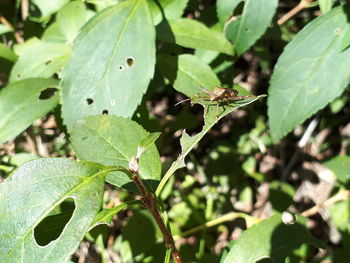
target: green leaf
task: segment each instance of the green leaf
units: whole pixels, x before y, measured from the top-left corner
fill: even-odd
[[[291,42],[287,46],[277,62],[272,76],[269,90],[268,105],[268,109],[269,123],[273,140],[276,142],[298,125],[339,96],[348,85],[350,78],[350,71],[348,70],[350,63],[350,49],[340,52],[340,46],[344,31],[348,26],[347,17],[344,13],[341,6],[316,19],[303,28]]]
[[[60,10],[57,14],[56,19],[59,27],[61,31],[68,41],[68,43],[72,43],[76,36],[77,36],[80,29],[84,24],[87,20],[87,9],[84,3],[80,1],[72,1],[67,4],[63,7]]]
[[[2,201],[0,205],[0,226],[0,238],[2,242],[0,249],[0,259],[1,263],[21,262],[32,263],[41,262],[60,263],[67,262],[71,254],[75,251],[101,206],[103,194],[104,178],[104,172],[100,166],[63,159],[46,158],[29,162],[21,167],[0,185],[0,197]],[[33,229],[59,204],[65,199],[70,197],[74,199],[76,208],[71,219],[65,227],[59,238],[43,247],[37,245],[33,237]]]
[[[188,96],[192,96],[200,91],[197,86],[201,86],[208,89],[214,88],[212,87],[216,86],[220,86],[220,82],[218,78],[211,68],[201,60],[194,56],[189,54],[184,54],[177,57],[162,55],[158,56],[158,63],[159,69],[163,76],[173,83],[174,88],[178,91]]]
[[[246,0],[242,14],[237,18],[233,20],[227,22],[225,26],[225,32],[226,36],[233,44],[236,51],[238,55],[242,54],[252,46],[264,33],[269,26],[271,22],[275,12],[278,5],[278,0]]]
[[[137,148],[137,158],[141,158],[140,157],[147,148],[154,144],[157,139],[158,139],[161,134],[160,132],[154,132],[156,133],[151,133],[141,140]]]
[[[148,4],[153,17],[154,25],[158,25],[163,19],[163,14],[167,20],[172,20],[180,18],[182,16],[185,9],[187,5],[189,0],[158,0],[157,4],[156,1],[152,0],[148,0]]]
[[[116,214],[122,210],[127,208],[135,204],[139,204],[141,202],[138,200],[133,200],[118,205],[112,208],[108,209],[104,209],[99,212],[95,217],[93,221],[91,222],[89,230],[90,230],[98,225],[103,224],[110,225],[112,222],[113,218]]]
[[[53,79],[37,79],[28,79],[21,81],[15,82],[7,86],[0,91],[0,142],[4,142],[13,138],[26,129],[35,120],[45,115],[58,104],[58,94],[53,94],[51,98],[43,97],[47,92],[57,88],[58,81]]]
[[[43,0],[32,0],[31,2],[35,4],[40,10],[41,14],[41,17],[46,17],[55,13],[70,0],[49,0],[51,1]]]
[[[333,171],[336,177],[339,181],[343,183],[347,183],[350,182],[350,156],[337,156],[327,161],[322,163],[322,165],[323,165],[332,171]]]
[[[304,243],[309,243],[319,247],[324,247],[324,243],[311,236],[306,227],[306,218],[301,216],[297,216],[297,221],[293,224],[284,224],[281,219],[281,214],[278,213],[268,219],[264,220],[245,231],[235,243],[225,259],[224,263],[254,263],[259,260],[265,258],[271,258],[274,263],[284,263],[285,257],[289,255],[294,249]]]
[[[6,33],[14,31],[13,30],[7,26],[6,26],[2,24],[0,24],[0,35]]]
[[[86,116],[107,112],[118,116],[131,117],[141,100],[154,73],[155,57],[155,31],[148,6],[145,0],[129,0],[108,8],[99,13],[84,26],[75,41],[72,57],[64,71],[62,86],[62,109],[64,121],[70,131],[76,121]]]
[[[12,62],[15,62],[17,60],[17,56],[16,55],[11,48],[1,43],[0,44],[0,57],[3,58],[4,58]]]
[[[211,50],[215,50],[229,55],[233,55],[233,48],[230,42],[226,39],[222,33],[211,29],[207,27],[203,24],[197,21],[190,19],[181,18],[176,20],[169,21],[169,24],[163,23],[158,26],[157,37],[159,40],[172,43],[175,43],[181,46],[194,49],[197,48],[201,48]]]
[[[331,10],[333,4],[333,0],[318,0],[319,6],[322,13],[323,14],[325,14]]]
[[[340,51],[344,51],[346,49],[350,46],[350,27],[349,27],[345,30],[345,34],[344,32],[340,47]]]
[[[212,127],[223,117],[239,108],[250,104],[261,98],[267,95],[261,95],[254,98],[248,98],[231,103],[217,103],[216,101],[212,102],[205,99],[203,93],[198,93],[191,97],[191,104],[201,104],[205,108],[204,119],[204,125],[201,132],[193,136],[188,135],[185,130],[184,130],[180,139],[181,148],[181,152],[175,162],[173,162],[171,166],[166,173],[159,184],[156,191],[156,195],[159,196],[170,177],[174,174],[175,171],[185,166],[185,158],[189,153],[195,146]]]
[[[217,16],[219,20],[219,23],[223,26],[227,21],[233,14],[234,9],[238,6],[238,4],[242,2],[244,0],[217,0],[216,3],[216,8]]]
[[[12,82],[29,78],[37,78],[35,77],[49,78],[56,73],[66,64],[71,52],[71,48],[65,45],[58,43],[39,42],[39,43],[30,46],[22,53],[12,69],[10,78],[10,82]]]
[[[89,116],[82,120],[78,121],[71,133],[71,137],[72,145],[78,157],[83,160],[97,162],[107,166],[121,166],[127,169],[131,157],[136,155],[138,146],[142,140],[150,134],[134,121],[120,117],[105,115],[98,115],[96,116]],[[159,154],[154,144],[147,148],[140,158],[139,162],[140,168],[139,172],[142,179],[154,186],[160,178],[161,166]],[[107,176],[106,180],[110,183],[128,190],[136,191],[134,184],[125,173],[119,172],[113,172]]]
[[[329,210],[330,216],[332,221],[339,230],[346,232],[346,231],[350,231],[350,200],[344,200],[335,204],[329,208]]]

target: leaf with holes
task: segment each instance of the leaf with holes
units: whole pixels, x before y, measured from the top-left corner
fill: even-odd
[[[78,157],[83,160],[97,162],[107,166],[121,166],[127,168],[130,160],[132,156],[136,156],[139,143],[150,134],[134,121],[120,117],[105,115],[98,115],[96,116],[89,116],[82,120],[78,121],[72,130],[71,135],[72,145]],[[161,167],[160,158],[154,143],[144,151],[139,160],[140,170],[139,172],[141,177],[151,188],[155,188],[160,177]],[[137,191],[136,187],[126,174],[121,172],[113,172],[107,176],[106,180],[110,183],[128,190]]]
[[[58,81],[53,79],[45,79],[38,78],[34,79],[28,79],[12,83],[4,88],[0,92],[0,143],[9,140],[13,138],[23,131],[37,119],[43,116],[53,109],[58,103],[59,99],[57,89]]]
[[[28,47],[20,56],[12,69],[10,78],[10,82],[12,82],[29,78],[35,78],[37,77],[48,78],[55,74],[63,68],[67,62],[70,56],[71,52],[71,48],[65,45],[57,43],[39,42]]]
[[[41,262],[59,263],[68,262],[70,255],[75,251],[101,206],[103,196],[105,171],[99,165],[64,159],[46,158],[48,159],[40,159],[26,163],[0,185],[0,197],[2,201],[0,205],[0,238],[2,242],[0,249],[0,263],[20,262],[32,263]],[[50,222],[50,219],[42,220],[58,205],[68,198],[74,199],[75,209],[70,219],[58,237],[44,246],[39,246],[37,242],[43,244],[45,240],[37,239],[34,234],[34,229],[42,222]],[[46,230],[41,227],[39,232]]]
[[[203,24],[197,21],[190,19],[183,18],[170,21],[168,25],[167,23],[160,24],[157,30],[157,37],[159,40],[171,43],[175,43],[181,46],[194,49],[199,48],[218,51],[229,55],[233,55],[233,47],[231,43],[226,39],[222,33],[207,27]]]
[[[189,54],[184,54],[177,57],[164,55],[160,55],[158,58],[158,63],[159,69],[163,76],[173,83],[174,88],[178,91],[188,96],[192,96],[200,91],[197,86],[201,86],[209,89],[215,86],[220,86],[220,81],[216,75],[209,66],[201,60],[194,56]]]
[[[132,0],[122,2],[106,9],[99,13],[84,26],[75,41],[72,57],[64,71],[62,85],[62,108],[64,121],[70,131],[76,121],[90,115],[105,113],[126,117],[131,117],[141,100],[154,73],[155,57],[155,32],[150,12],[146,0]]]
[[[227,22],[225,26],[225,33],[227,37],[233,44],[236,51],[238,55],[242,54],[252,46],[263,34],[269,26],[271,22],[275,12],[278,5],[278,0],[246,0],[244,6],[241,16],[235,18]]]
[[[227,104],[226,102],[208,101],[201,97],[204,94],[200,94],[200,89],[198,89],[199,92],[191,97],[191,104],[199,104],[203,106],[205,110],[204,113],[204,125],[199,133],[193,136],[188,135],[186,131],[184,130],[180,139],[181,148],[181,152],[175,162],[173,162],[171,166],[166,173],[159,184],[156,191],[156,195],[159,196],[161,193],[166,183],[175,171],[185,166],[185,158],[189,153],[205,135],[219,120],[225,116],[241,107],[246,106],[256,101],[261,98],[265,97],[267,95],[262,95],[255,97],[251,97],[240,100]]]
[[[269,123],[272,137],[275,142],[279,140],[298,125],[339,96],[340,96],[349,83],[350,79],[350,71],[348,70],[350,62],[350,48],[342,52],[340,48],[343,37],[348,27],[347,16],[341,7],[334,9],[322,16],[317,18],[300,31],[294,39],[289,43],[280,57],[276,65],[271,79],[271,83],[269,88],[268,109]]]
[[[268,219],[264,220],[245,231],[234,244],[224,261],[224,263],[254,263],[259,260],[266,258],[271,258],[274,263],[283,263],[285,259],[293,250],[301,245],[301,244],[306,243],[312,244],[317,247],[324,247],[324,243],[311,236],[306,227],[306,218],[298,215],[295,224],[286,224],[282,222],[281,215],[278,213]]]

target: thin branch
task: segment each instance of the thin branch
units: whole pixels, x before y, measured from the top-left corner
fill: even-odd
[[[1,23],[10,29],[10,30],[14,32],[14,34],[15,38],[18,43],[24,43],[24,39],[21,37],[19,33],[15,31],[15,28],[10,24],[12,23],[9,23],[5,17],[0,15],[0,23]]]
[[[321,204],[316,205],[300,214],[303,216],[308,217],[309,217],[316,214],[322,210],[322,209],[327,208],[339,201],[346,200],[350,198],[350,190],[342,190]]]
[[[231,221],[237,218],[244,218],[247,222],[247,224],[248,228],[255,223],[260,221],[260,219],[258,218],[253,217],[247,214],[238,212],[231,212],[212,220],[207,222],[204,224],[195,227],[184,232],[179,235],[174,236],[174,239],[177,240],[181,238],[195,233],[200,231],[223,223],[229,221]]]
[[[308,6],[313,0],[301,0],[299,4],[292,9],[287,13],[280,18],[277,22],[278,25],[282,25],[283,24],[295,15]]]
[[[163,235],[165,243],[165,247],[171,249],[171,254],[173,258],[176,263],[181,263],[183,262],[177,249],[176,249],[174,240],[172,236],[165,225],[158,210],[157,205],[158,205],[157,200],[154,194],[148,191],[140,178],[138,171],[139,169],[138,162],[137,158],[133,157],[129,163],[129,170],[131,173],[131,179],[134,181],[142,196],[141,201],[145,208],[147,208],[151,213]]]

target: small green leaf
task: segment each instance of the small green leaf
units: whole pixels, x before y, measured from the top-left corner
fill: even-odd
[[[104,209],[99,212],[95,217],[93,221],[91,222],[89,230],[90,230],[98,225],[103,224],[111,225],[113,218],[116,214],[122,210],[131,206],[135,204],[139,204],[141,202],[138,200],[133,200],[118,205],[112,208],[108,209]]]
[[[343,36],[340,47],[340,51],[344,51],[346,49],[350,46],[350,27],[348,27],[345,31],[343,35]]]
[[[80,1],[72,1],[67,4],[61,8],[56,17],[57,22],[59,27],[61,31],[68,41],[68,43],[72,43],[79,31],[82,26],[83,26],[87,19],[87,9],[84,3]]]
[[[53,79],[38,79],[28,79],[12,83],[4,88],[0,92],[0,142],[4,142],[13,138],[26,129],[35,120],[45,115],[57,105],[59,100],[58,91],[50,97],[46,99],[39,99],[48,91],[52,91],[57,90],[58,81]]]
[[[347,183],[350,182],[350,156],[337,156],[321,164],[323,165],[329,169],[332,170],[338,180],[343,183]]]
[[[278,5],[278,0],[246,0],[242,14],[237,18],[227,22],[225,26],[225,33],[227,37],[233,44],[236,52],[240,55],[250,48],[263,34],[269,26],[271,22],[275,12]]]
[[[333,0],[318,0],[319,6],[322,13],[323,14],[325,14],[331,10],[333,4]]]
[[[158,139],[161,134],[160,132],[154,132],[156,133],[151,133],[141,140],[138,146],[137,151],[137,158],[139,159],[143,152],[149,147],[154,144],[157,139]]]
[[[104,178],[104,171],[101,166],[64,159],[47,158],[29,162],[18,169],[15,173],[0,184],[0,197],[2,201],[0,205],[0,238],[2,242],[0,249],[0,261],[4,263],[21,262],[32,263],[41,262],[60,263],[67,262],[71,254],[75,251],[101,206],[103,194]],[[39,246],[34,239],[34,228],[59,204],[67,198],[73,198],[76,207],[71,218],[58,238],[45,246]]]
[[[244,0],[217,0],[216,3],[216,8],[217,16],[219,20],[219,23],[223,26],[227,21],[233,14],[234,9],[238,6],[238,4],[242,2]]]
[[[17,60],[17,56],[16,55],[11,48],[7,46],[2,43],[0,43],[0,57],[8,60],[12,62],[15,62]]]
[[[162,41],[173,43],[175,42],[177,44],[184,47],[196,49],[197,48],[201,48],[211,50],[215,50],[229,55],[233,55],[233,48],[230,42],[226,39],[222,33],[211,29],[207,27],[203,24],[197,21],[190,19],[181,18],[176,20],[169,21],[169,24],[165,23],[160,24],[158,28],[157,34],[157,38]]]
[[[132,0],[122,2],[114,6],[107,8],[96,15],[84,26],[75,41],[72,57],[64,71],[62,85],[62,109],[64,121],[70,131],[75,122],[86,116],[105,113],[126,117],[131,117],[136,109],[142,98],[154,73],[155,57],[155,32],[152,19],[146,0]]]
[[[49,0],[51,1],[43,0],[32,0],[31,2],[37,6],[40,9],[41,17],[46,17],[55,13],[70,0]]]
[[[157,2],[153,0],[148,0],[148,4],[153,17],[154,25],[158,25],[163,19],[163,14],[167,20],[172,20],[180,18],[182,16],[185,9],[187,5],[189,0],[158,0]],[[160,8],[161,6],[162,10]]]
[[[319,17],[303,28],[287,46],[277,62],[271,79],[271,83],[269,88],[268,109],[269,123],[273,140],[276,142],[298,125],[339,96],[340,96],[349,83],[350,79],[350,71],[348,70],[350,62],[350,49],[340,52],[340,46],[344,31],[348,28],[347,16],[341,7],[333,9],[325,15]]]
[[[311,236],[306,227],[306,218],[301,216],[297,216],[297,221],[293,224],[284,224],[281,219],[281,214],[278,213],[268,219],[264,220],[245,231],[235,243],[225,259],[224,263],[254,263],[259,260],[266,258],[271,258],[274,263],[283,263],[286,257],[297,247],[304,243],[310,243],[317,247],[324,247],[324,243]]]
[[[22,53],[12,69],[10,78],[10,82],[18,81],[23,79],[40,77],[45,78],[50,78],[54,74],[58,72],[67,62],[71,52],[71,48],[62,44],[58,43],[39,42],[30,46]]]
[[[71,133],[72,145],[78,157],[83,160],[97,162],[107,166],[121,166],[127,169],[132,156],[137,155],[137,148],[140,142],[150,134],[134,121],[120,117],[105,115],[99,115],[95,116],[90,116],[80,121],[78,121]],[[156,185],[160,177],[161,167],[160,158],[157,150],[154,144],[148,147],[141,156],[139,161],[141,178],[145,180],[153,187]],[[110,183],[128,190],[136,191],[134,184],[125,173],[119,172],[113,172],[107,176],[106,180]]]
[[[188,96],[191,96],[199,92],[198,86],[210,89],[216,86],[220,86],[220,82],[218,78],[211,68],[201,60],[194,56],[189,54],[185,54],[175,57],[164,55],[159,56],[158,61],[159,70],[160,70],[163,76],[173,83],[174,88],[178,91]]]
[[[14,31],[13,30],[7,26],[4,25],[0,23],[0,35],[6,33]]]

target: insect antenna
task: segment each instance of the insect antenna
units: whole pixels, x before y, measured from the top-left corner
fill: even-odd
[[[181,101],[176,103],[174,106],[176,106],[184,102],[189,101],[192,99],[188,98],[186,99],[185,99]]]

